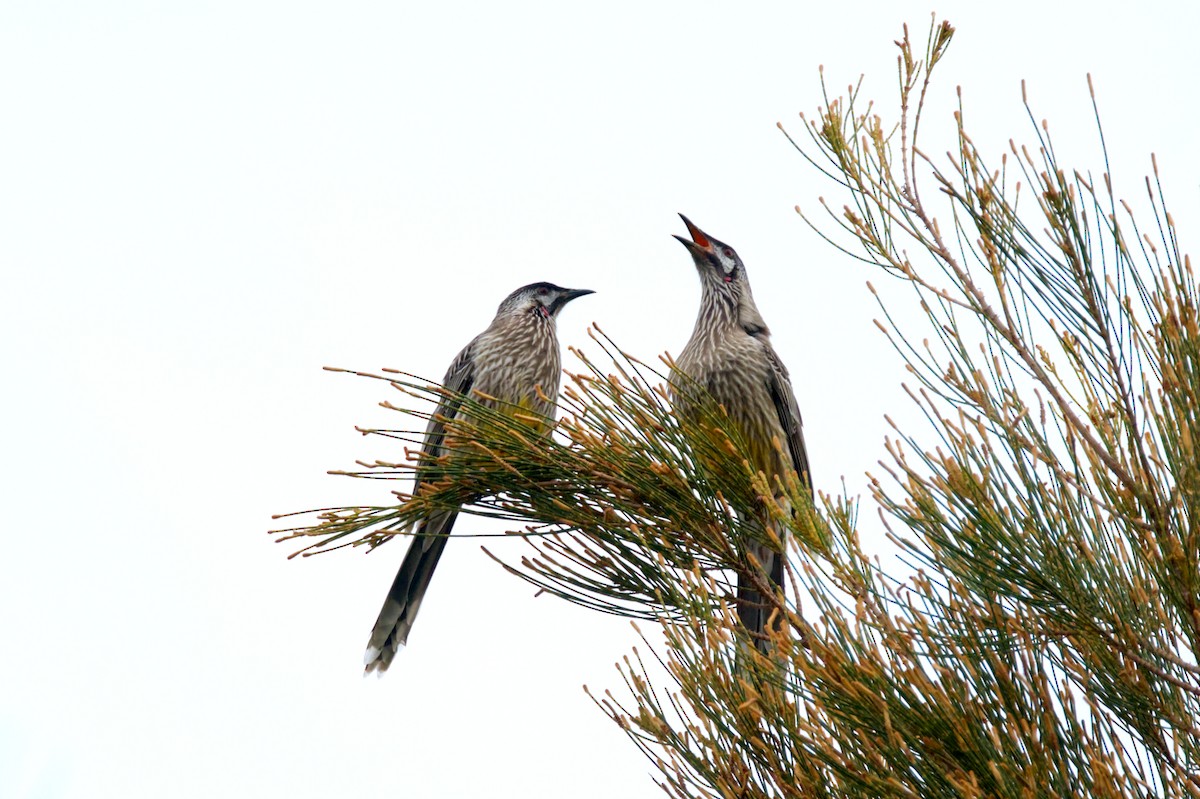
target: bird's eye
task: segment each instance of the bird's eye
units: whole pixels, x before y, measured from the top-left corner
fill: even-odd
[[[723,254],[728,258],[734,258],[734,253],[731,248],[726,247],[723,251]]]
[[[548,294],[548,289],[545,287],[540,287],[538,290],[538,294],[543,296],[547,294]]]

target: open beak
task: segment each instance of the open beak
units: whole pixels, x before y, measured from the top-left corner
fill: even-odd
[[[710,239],[683,214],[678,214],[686,226],[691,237],[690,241],[682,237],[675,235],[674,237],[686,246],[690,251],[697,252],[710,252],[712,247]]]

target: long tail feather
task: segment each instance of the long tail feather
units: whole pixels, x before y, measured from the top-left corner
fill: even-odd
[[[773,609],[772,603],[751,585],[750,580],[744,577],[739,577],[737,596],[737,610],[740,624],[749,634],[756,648],[764,654],[770,655],[772,647],[767,632]],[[766,546],[759,546],[754,553],[774,586],[781,592],[784,580],[783,567],[783,555]],[[781,618],[778,614],[775,619],[776,629],[781,623]]]
[[[371,634],[364,659],[366,673],[385,673],[397,653],[404,647],[420,606],[438,562],[444,550],[458,513],[454,511],[431,517],[420,524],[384,602]]]

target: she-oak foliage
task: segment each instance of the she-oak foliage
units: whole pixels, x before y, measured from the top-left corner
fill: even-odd
[[[824,495],[815,509],[801,485],[772,486],[748,468],[736,435],[715,406],[703,431],[680,428],[662,386],[672,372],[639,362],[593,331],[611,366],[601,367],[584,357],[559,401],[562,419],[554,441],[530,437],[525,426],[475,403],[474,423],[456,425],[456,452],[434,464],[439,479],[397,505],[320,510],[313,525],[286,529],[284,540],[311,537],[305,555],[347,545],[377,545],[435,506],[473,502],[475,512],[519,522],[531,553],[505,568],[541,589],[595,610],[662,623],[666,643],[623,660],[624,699],[608,691],[594,699],[655,765],[664,792],[675,797],[1200,797],[1200,295],[1155,178],[1146,182],[1154,228],[1141,229],[1127,204],[1115,198],[1107,170],[1096,177],[1059,166],[1044,122],[1030,147],[1013,145],[996,170],[986,165],[956,113],[956,152],[944,163],[926,156],[917,143],[931,72],[948,49],[954,30],[944,23],[933,27],[920,60],[906,32],[899,46],[900,120],[888,126],[850,90],[804,121],[803,156],[835,182],[847,202],[828,232],[804,218],[839,249],[911,285],[927,323],[920,333],[881,323],[917,382],[909,391],[929,419],[936,442],[899,430],[871,492],[913,574],[890,577],[859,542],[853,501]],[[789,591],[775,600],[787,623],[769,660],[741,641],[731,603],[731,570],[755,571],[738,541],[765,534],[764,512],[790,529]],[[444,389],[400,372],[376,375],[409,398],[436,397]],[[402,479],[420,456],[406,450],[399,462],[363,464],[356,477]],[[403,430],[362,431],[419,444],[419,434]],[[422,412],[385,403],[421,428]],[[786,515],[772,497],[783,491],[796,511]]]

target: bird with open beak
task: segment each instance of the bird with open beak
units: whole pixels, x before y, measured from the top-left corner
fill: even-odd
[[[770,332],[755,303],[744,264],[733,248],[704,232],[681,214],[691,239],[675,236],[687,249],[700,278],[702,295],[693,333],[676,362],[676,368],[686,376],[672,379],[672,398],[676,412],[684,423],[700,424],[700,403],[696,401],[696,390],[703,389],[724,409],[748,448],[746,454],[752,466],[765,474],[770,484],[778,486],[778,479],[793,471],[811,489],[808,459],[802,432],[801,417],[788,371],[770,343]],[[768,626],[774,606],[756,587],[753,575],[738,574],[737,607],[739,620],[762,652],[769,652]],[[785,554],[761,541],[744,542],[744,550],[754,559],[777,593],[782,598]],[[785,531],[777,531],[780,542],[785,540]]]

